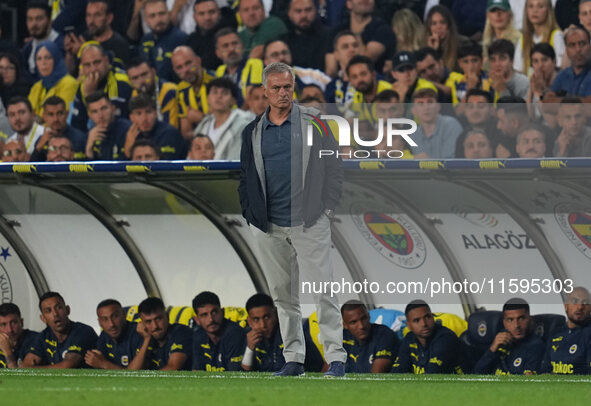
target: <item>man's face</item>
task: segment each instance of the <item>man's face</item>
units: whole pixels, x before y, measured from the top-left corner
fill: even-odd
[[[68,138],[64,137],[54,137],[48,141],[47,162],[60,162],[73,161],[74,157],[74,153],[71,142]]]
[[[154,161],[159,159],[157,154],[153,147],[147,145],[143,146],[137,146],[133,149],[133,153],[131,159],[133,161]]]
[[[365,341],[368,337],[371,331],[371,327],[369,313],[365,307],[360,306],[352,310],[345,311],[343,314],[343,327],[348,330],[354,336],[357,341]]]
[[[150,335],[157,341],[161,341],[165,338],[168,331],[169,324],[168,315],[163,309],[154,313],[150,314],[141,313],[141,319]]]
[[[116,305],[111,305],[107,306],[103,306],[97,310],[98,321],[101,328],[110,337],[115,340],[119,338],[121,334],[127,323],[125,317],[124,313],[121,307]]]
[[[581,68],[588,62],[591,57],[591,46],[588,36],[579,29],[568,35],[565,41],[567,55],[571,61],[573,67]]]
[[[398,81],[405,84],[410,87],[416,81],[417,77],[417,71],[416,67],[411,66],[407,65],[394,70],[392,72],[393,77]],[[401,97],[405,97],[402,94]]]
[[[579,13],[578,17],[581,24],[587,31],[591,31],[591,2],[585,2],[579,4]]]
[[[67,125],[67,112],[64,104],[59,104],[55,105],[45,105],[42,117],[45,127],[49,127],[57,133],[60,134],[64,131]]]
[[[278,322],[276,310],[274,308],[267,306],[263,306],[259,307],[255,307],[250,309],[247,320],[250,327],[254,331],[263,335],[265,339],[270,339],[278,326]]]
[[[581,104],[561,104],[559,110],[559,124],[565,133],[572,137],[582,137],[585,125],[586,119],[584,112],[583,105]]]
[[[421,61],[417,61],[417,70],[419,77],[437,83],[441,83],[444,78],[444,66],[442,61],[437,61],[432,55],[428,55]]]
[[[588,292],[584,289],[576,288],[568,295],[565,305],[565,310],[569,321],[574,324],[579,325],[585,324],[591,318],[591,299]]]
[[[431,97],[425,97],[423,98],[418,98],[414,99],[413,104],[412,111],[417,117],[421,123],[434,123],[437,119],[440,109],[440,105],[437,100]]]
[[[510,333],[514,340],[520,340],[526,337],[529,330],[530,321],[530,317],[529,312],[525,309],[519,309],[515,310],[508,310],[504,312],[503,324],[505,329]]]
[[[218,305],[208,304],[197,309],[197,323],[209,334],[217,334],[220,330],[223,324],[224,316],[224,312]]]
[[[325,101],[324,94],[321,89],[315,86],[310,85],[303,88],[301,92],[300,99],[313,98],[317,100],[322,103],[326,102]]]
[[[350,9],[352,14],[364,15],[368,15],[373,13],[375,5],[375,0],[347,0],[346,5]]]
[[[424,306],[413,309],[409,312],[406,317],[407,321],[407,326],[418,338],[427,339],[432,335],[435,327],[435,322],[432,314],[428,307]]]
[[[347,66],[350,60],[356,55],[360,54],[360,45],[359,41],[355,36],[351,35],[342,35],[338,40],[335,47],[334,55],[338,62],[340,67],[343,69]]]
[[[544,134],[539,131],[532,129],[521,132],[518,138],[518,141],[516,146],[516,150],[520,158],[539,158],[543,157],[546,151],[546,147]]]
[[[16,345],[23,331],[24,326],[23,323],[23,319],[14,314],[9,314],[5,316],[0,316],[0,333],[3,333],[7,335],[12,345]]]
[[[220,9],[215,1],[211,0],[195,4],[194,9],[194,19],[197,25],[201,31],[208,31],[212,29],[217,25],[221,18],[221,13]]]
[[[70,313],[70,309],[59,297],[51,297],[41,302],[41,319],[53,332],[62,334],[67,332],[69,325],[69,321],[68,317]]]
[[[7,111],[8,118],[12,129],[16,132],[23,135],[27,134],[31,129],[33,125],[34,119],[34,113],[30,110],[26,104],[21,102],[8,106]]]
[[[2,154],[2,162],[23,162],[27,161],[27,157],[26,148],[23,141],[21,140],[19,141],[11,141],[6,143],[3,149]]]
[[[231,33],[224,36],[219,37],[217,41],[216,48],[216,55],[226,64],[230,66],[235,66],[239,64],[242,60],[243,56],[243,46],[240,40],[238,35],[235,33]]]
[[[173,53],[171,60],[173,67],[173,69],[178,77],[182,80],[192,84],[195,84],[201,81],[202,75],[201,59],[187,51]]]
[[[511,73],[512,69],[513,62],[511,58],[506,54],[494,54],[489,57],[490,65],[490,71],[495,73],[495,74],[507,76]]]
[[[111,23],[113,19],[113,14],[109,14],[107,11],[107,4],[98,2],[96,3],[88,3],[86,10],[86,23],[88,31],[92,37],[96,37],[101,35],[105,33]]]
[[[531,59],[532,61],[532,65],[534,72],[538,74],[542,74],[546,77],[552,77],[552,73],[554,72],[555,68],[555,60],[539,52],[534,52]]]
[[[511,136],[515,136],[519,126],[519,124],[515,118],[508,115],[505,109],[497,109],[497,128],[502,131],[506,135]]]
[[[165,32],[169,27],[170,23],[170,15],[167,9],[166,3],[164,1],[160,2],[152,3],[147,3],[144,9],[145,21],[149,28],[156,34],[161,34]]]
[[[261,86],[252,88],[249,92],[248,100],[247,100],[249,108],[254,114],[258,116],[264,112],[268,106],[268,100],[266,99],[265,92],[264,88]]]
[[[378,119],[382,118],[385,126],[387,123],[387,119],[392,118],[399,118],[403,117],[404,113],[404,105],[397,100],[399,99],[393,98],[386,102],[375,102],[375,109],[376,115]]]
[[[464,141],[464,154],[467,159],[483,159],[492,157],[492,149],[490,143],[488,139],[484,134],[479,133],[475,133],[466,137]]]
[[[83,51],[81,56],[80,63],[82,68],[81,71],[84,76],[88,76],[93,73],[98,72],[100,81],[107,77],[110,67],[108,56],[102,55],[100,51],[95,47],[91,47]]]
[[[491,108],[489,104],[487,99],[483,96],[471,96],[467,101],[465,111],[465,115],[468,122],[473,126],[480,126],[484,124],[488,119],[490,114]]]
[[[207,96],[207,98],[210,110],[217,112],[226,112],[230,111],[232,107],[236,102],[230,90],[225,88],[217,87],[211,87],[211,88]]]
[[[88,105],[88,116],[97,126],[101,126],[107,128],[113,122],[115,115],[115,107],[108,101],[104,98]]]
[[[26,22],[28,31],[31,36],[35,39],[44,39],[48,34],[50,24],[50,20],[47,16],[44,10],[32,8],[27,10],[26,17]]]
[[[471,73],[479,75],[482,67],[482,58],[474,55],[469,55],[462,58],[458,59],[458,64],[464,73],[465,74]]]
[[[214,157],[214,147],[209,137],[198,137],[193,139],[188,156],[188,159],[193,160],[212,160]]]
[[[376,77],[375,72],[371,72],[365,63],[359,63],[349,67],[349,73],[348,71],[349,80],[355,89],[363,94],[370,94],[374,89],[376,85]]]
[[[277,62],[281,62],[291,66],[292,62],[292,58],[291,53],[287,45],[282,41],[274,41],[267,46],[265,50],[264,63],[266,66],[272,63]]]
[[[130,121],[137,126],[140,132],[147,133],[151,132],[155,125],[157,120],[157,114],[156,110],[152,107],[136,108],[129,115]]]
[[[261,0],[241,0],[239,6],[239,15],[243,23],[249,30],[254,31],[262,24],[265,19],[265,11],[263,6]]]
[[[154,93],[155,89],[155,81],[156,75],[154,69],[150,67],[147,63],[143,63],[138,66],[133,67],[128,69],[128,76],[130,81],[132,85],[138,92],[149,95]]]
[[[316,15],[316,8],[314,4],[313,0],[292,0],[290,4],[288,15],[289,19],[296,28],[301,31],[305,31],[309,29],[315,21]]]
[[[265,95],[268,100],[269,104],[272,108],[277,108],[282,109],[290,107],[293,99],[293,92],[294,84],[292,75],[287,72],[282,73],[271,73],[267,78],[267,86],[265,89]]]

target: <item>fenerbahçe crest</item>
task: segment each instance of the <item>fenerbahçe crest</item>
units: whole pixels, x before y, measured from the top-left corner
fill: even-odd
[[[591,214],[585,212],[584,208],[568,203],[564,203],[562,204],[558,204],[555,208],[555,217],[562,231],[573,245],[584,255],[591,260]]]
[[[360,211],[358,205],[354,204],[351,211],[351,216],[355,224],[365,238],[373,248],[377,250],[380,254],[391,262],[401,267],[409,269],[413,269],[422,265],[426,258],[426,249],[424,241],[420,234],[414,225],[406,216],[399,214],[387,214],[375,212],[366,212]]]

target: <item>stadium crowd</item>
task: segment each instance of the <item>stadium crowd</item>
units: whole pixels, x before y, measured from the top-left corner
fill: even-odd
[[[120,0],[30,0],[24,8],[28,37],[13,41],[3,40],[0,25],[0,151],[3,162],[97,160],[239,159],[241,131],[268,107],[261,72],[271,62],[283,62],[293,67],[296,78],[294,97],[302,104],[315,106],[321,111],[359,119],[362,139],[373,139],[389,117],[411,117],[419,124],[413,139],[418,146],[409,147],[401,137],[372,148],[356,145],[342,148],[343,157],[353,157],[355,150],[367,149],[370,156],[384,158],[384,150],[403,151],[402,158],[522,158],[591,156],[591,127],[587,126],[591,114],[585,103],[591,98],[591,1],[541,0],[274,0]]]
[[[0,368],[74,368],[221,371],[244,371],[277,372],[284,366],[283,341],[273,300],[266,294],[258,293],[249,298],[245,306],[244,328],[239,318],[228,316],[215,293],[204,291],[193,298],[191,324],[173,323],[161,299],[152,297],[140,302],[136,314],[125,310],[117,300],[107,299],[97,305],[97,318],[102,331],[98,337],[92,327],[69,319],[70,309],[59,292],[46,292],[39,300],[41,319],[48,327],[39,333],[25,329],[19,308],[13,303],[0,304]],[[517,298],[509,299],[502,308],[502,328],[495,330],[482,348],[464,338],[466,327],[459,329],[453,327],[455,315],[434,315],[429,305],[421,300],[410,301],[404,312],[407,333],[400,332],[400,336],[388,326],[371,322],[367,306],[358,301],[347,301],[341,308],[343,323],[343,345],[347,352],[346,371],[350,373],[412,373],[416,374],[453,373],[498,374],[591,374],[591,295],[587,289],[577,286],[566,298],[564,306],[567,320],[548,330],[546,343],[535,330],[529,306],[525,300]],[[312,316],[304,322],[306,356],[303,371],[320,372],[329,368],[322,356],[322,341]],[[482,339],[488,333],[480,321],[477,330]]]

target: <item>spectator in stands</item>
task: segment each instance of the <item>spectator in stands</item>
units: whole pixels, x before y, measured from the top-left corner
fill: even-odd
[[[591,128],[586,125],[585,106],[579,98],[573,97],[564,97],[560,104],[558,116],[558,121],[561,128],[562,129],[554,144],[553,151],[553,156],[558,157],[591,157]]]
[[[546,139],[544,131],[542,128],[536,125],[530,124],[522,129],[517,137],[516,146],[516,152],[520,158],[540,158],[544,157],[547,149],[546,144]]]
[[[537,335],[533,334],[533,326],[530,314],[529,304],[521,298],[514,298],[508,300],[503,306],[503,323],[504,329],[496,335],[491,345],[474,367],[474,373],[479,374],[512,375],[533,375],[539,373],[545,348],[545,344]]]
[[[201,57],[203,68],[214,71],[223,62],[217,56],[215,50],[215,36],[216,32],[223,28],[230,28],[236,30],[237,24],[235,14],[229,7],[219,7],[215,0],[196,0],[194,6],[194,19],[196,23],[195,31],[189,35],[186,45],[192,48],[196,54]]]
[[[193,370],[218,371],[240,371],[246,344],[246,331],[236,323],[224,318],[224,313],[218,297],[215,293],[204,291],[197,295],[193,300],[192,305],[196,315],[195,321],[201,328],[193,334]]]
[[[578,17],[580,25],[585,28],[589,32],[591,32],[591,0],[581,0],[578,4],[579,8],[578,11]]]
[[[39,298],[39,308],[41,312],[41,320],[48,326],[36,338],[32,343],[21,365],[26,368],[77,368],[86,367],[84,356],[88,350],[96,347],[97,336],[93,328],[82,323],[69,320],[70,308],[58,292],[46,292]]]
[[[35,115],[32,110],[32,106],[27,98],[19,97],[15,97],[8,101],[6,106],[7,114],[11,127],[14,132],[12,136],[7,140],[21,139],[25,145],[25,150],[29,158],[32,153],[38,140],[42,135],[44,131],[44,127],[35,121]]]
[[[514,71],[513,64],[513,56],[516,49],[509,40],[501,39],[495,41],[489,46],[488,50],[490,65],[490,82],[495,94],[495,100],[508,96],[513,97],[526,98],[529,90],[529,80],[524,74]]]
[[[165,122],[158,120],[158,116],[154,99],[146,95],[138,95],[130,100],[129,104],[130,120],[133,124],[128,130],[125,138],[124,151],[126,158],[131,158],[131,148],[136,141],[140,139],[146,139],[151,141],[158,147],[160,159],[167,160],[183,159],[187,154],[185,142],[181,134],[178,129]]]
[[[175,49],[171,59],[175,73],[182,80],[178,85],[179,121],[180,129],[183,136],[187,141],[192,138],[194,128],[208,111],[208,107],[206,97],[206,85],[213,78],[203,70],[200,58],[196,55],[192,49],[186,46],[182,46]]]
[[[115,111],[117,109],[105,93],[99,91],[89,95],[86,99],[88,110],[88,115],[95,125],[88,133],[85,151],[87,158],[93,160],[125,160],[125,155],[123,149],[125,144],[126,136],[131,125],[131,121],[116,116]]]
[[[354,34],[349,31],[341,31],[335,37],[333,44],[333,49],[332,58],[327,54],[327,68],[332,62],[334,71],[332,76],[328,68],[326,72],[333,77],[332,81],[326,86],[325,93],[325,98],[327,103],[334,103],[339,112],[344,112],[346,106],[352,102],[355,92],[355,88],[349,81],[346,68],[353,57],[360,54],[361,45],[359,40]]]
[[[74,153],[71,141],[67,137],[63,135],[58,135],[53,137],[48,141],[46,158],[47,162],[59,162],[74,161]]]
[[[413,135],[413,139],[418,146],[411,148],[412,152],[417,159],[433,158],[436,159],[446,159],[455,157],[455,152],[456,140],[463,130],[458,121],[454,117],[439,115],[441,107],[437,100],[437,93],[432,89],[427,88],[418,90],[413,95],[413,100],[412,112],[415,116],[420,124],[417,130]]]
[[[384,90],[393,88],[391,84],[383,80],[378,80],[376,74],[373,63],[369,57],[358,55],[351,59],[347,67],[347,75],[352,86],[356,89],[351,107],[352,111],[356,114],[359,119],[366,121],[373,125],[377,122],[377,118],[371,104],[374,100],[377,94]]]
[[[563,66],[563,58],[565,51],[565,46],[562,34],[556,20],[552,6],[551,0],[527,0],[526,5],[523,31],[523,35],[516,45],[513,63],[515,71],[527,74],[530,66],[530,55],[533,45],[542,42],[548,43],[554,48],[556,55],[556,62],[558,67]]]
[[[474,41],[466,41],[458,48],[457,63],[462,73],[458,72],[451,72],[445,84],[445,85],[451,89],[452,104],[456,105],[463,101],[468,91],[472,89],[481,89],[486,91],[490,91],[491,87],[490,81],[487,73],[482,68],[483,61],[482,56],[482,47]]]
[[[446,67],[451,71],[456,70],[456,65],[457,51],[460,41],[456,23],[449,9],[441,5],[436,5],[429,10],[425,24],[425,28],[428,46],[440,52]]]
[[[38,333],[24,328],[24,324],[19,307],[15,304],[9,302],[0,304],[0,369],[5,368],[16,368],[20,366],[26,354]]]
[[[17,138],[13,139],[10,139],[4,144],[2,152],[2,162],[25,162],[29,161],[29,156],[26,151],[26,146],[25,146],[23,138]]]
[[[392,28],[396,38],[396,49],[398,52],[402,51],[415,52],[422,48],[425,44],[425,31],[424,26],[420,18],[408,8],[403,8],[395,13],[392,19]]]
[[[128,118],[127,103],[131,97],[132,89],[127,74],[121,72],[113,68],[110,64],[108,56],[100,45],[89,42],[81,46],[80,57],[81,75],[79,87],[75,97],[72,112],[71,125],[76,128],[86,133],[90,127],[88,121],[89,115],[87,111],[87,99],[89,95],[96,91],[105,92],[115,107],[116,116]]]
[[[509,0],[487,0],[487,14],[484,32],[483,31],[482,45],[484,62],[484,69],[488,70],[489,66],[488,61],[488,48],[496,39],[505,39],[510,41],[515,46],[521,37],[521,32],[514,27],[514,15],[511,9],[511,5]]]
[[[400,343],[396,334],[388,327],[370,322],[370,316],[366,306],[357,300],[350,300],[341,306],[341,313],[343,320],[343,339],[344,347],[347,352],[346,373],[387,373],[391,371],[393,362],[398,352]]]
[[[133,361],[134,365],[141,365],[143,369],[167,371],[178,370],[190,370],[192,361],[192,333],[189,327],[179,324],[171,324],[163,302],[160,298],[150,297],[141,302],[138,307],[138,312],[142,320],[137,327],[137,331],[143,338],[142,346]]]
[[[428,88],[433,90],[437,94],[437,87],[427,80],[423,79],[418,76],[417,65],[416,59],[413,53],[407,51],[403,51],[395,54],[392,60],[393,66],[392,75],[395,81],[392,86],[392,87],[400,96],[404,103],[410,103],[413,95],[415,91]]]
[[[450,73],[445,65],[440,53],[432,48],[428,47],[425,47],[414,53],[417,61],[417,72],[419,77],[429,81],[437,87],[439,99],[441,103],[452,103],[451,90],[445,83],[449,77]]]
[[[196,134],[193,138],[190,144],[189,148],[189,152],[187,158],[189,160],[214,160],[215,151],[213,143],[207,135],[203,134]]]
[[[160,159],[159,149],[154,142],[148,139],[138,139],[132,144],[130,151],[131,161],[156,161]]]
[[[571,27],[565,31],[566,50],[568,58],[571,62],[571,66],[559,72],[555,79],[550,87],[550,91],[544,98],[544,102],[557,103],[561,97],[568,96],[584,97],[587,101],[591,93],[591,75],[588,74],[591,68],[591,53],[590,36],[589,32],[579,27]]]
[[[194,6],[195,0],[166,0],[168,9],[170,10],[172,24],[178,27],[183,32],[187,34],[194,32],[196,25],[193,14],[194,12]]]
[[[0,54],[0,101],[5,106],[10,99],[16,96],[28,97],[31,85],[23,79],[20,62],[16,56],[10,53]]]
[[[471,149],[473,158],[477,154],[488,155],[485,157],[492,157],[496,146],[493,142],[497,137],[497,124],[494,116],[495,112],[490,92],[479,89],[472,89],[467,92],[465,104],[463,102],[463,112],[464,116],[460,118],[465,130],[458,138],[456,144],[456,158],[469,157],[465,155],[466,149]],[[468,144],[466,144],[467,138],[470,133],[476,134]],[[491,148],[490,154],[486,151],[486,147]],[[479,136],[477,136],[483,134],[486,139]],[[476,148],[480,152],[475,152]]]
[[[166,81],[174,81],[173,71],[171,61],[172,51],[177,47],[184,44],[187,40],[187,35],[172,24],[170,14],[165,0],[145,0],[144,7],[145,21],[152,31],[143,36],[141,42],[142,55],[150,61],[150,63],[156,70],[158,77]]]
[[[264,89],[261,83],[250,87],[247,94],[246,105],[251,113],[257,116],[263,113],[267,109],[268,105],[268,101],[264,93]]]
[[[229,28],[225,28],[217,32],[215,37],[216,51],[216,55],[224,62],[216,69],[216,77],[229,77],[239,88],[240,92],[238,102],[238,106],[242,106],[249,86],[262,83],[262,78],[263,64],[262,59],[245,57],[243,55],[243,46],[240,38],[238,34]],[[260,54],[262,58],[263,45],[260,45]],[[262,0],[247,0],[250,1],[259,2]]]
[[[100,302],[97,307],[97,315],[99,324],[102,330],[97,342],[96,348],[86,352],[85,357],[86,364],[94,368],[101,369],[125,369],[136,370],[141,369],[142,365],[138,365],[139,359],[136,359],[136,354],[142,346],[143,338],[137,331],[137,323],[127,322],[125,313],[121,305],[117,300],[111,299],[107,299]]]
[[[43,107],[45,102],[49,97],[56,96],[61,98],[69,106],[73,102],[79,85],[76,79],[69,75],[62,55],[57,46],[52,41],[42,41],[36,49],[35,60],[40,80],[34,84],[28,96],[35,114],[40,118],[43,114]]]
[[[517,156],[516,149],[516,138],[522,128],[529,123],[530,120],[525,101],[518,97],[507,96],[500,98],[497,102],[497,127],[501,132],[497,140],[497,145],[495,151],[495,157],[503,159]]]
[[[543,116],[543,110],[540,104],[541,99],[548,93],[552,84],[557,76],[556,61],[556,56],[552,47],[546,43],[538,43],[532,48],[531,57],[533,72],[530,78],[530,83],[528,95],[526,99],[531,116],[537,119]]]
[[[248,316],[247,322],[250,330],[246,335],[246,347],[242,361],[242,369],[247,371],[270,372],[275,372],[280,370],[286,362],[283,356],[283,342],[279,328],[277,310],[271,297],[262,293],[257,293],[249,298],[245,305]]]
[[[241,42],[241,50],[245,59],[255,58],[262,59],[263,45],[267,42],[280,36],[287,33],[287,28],[282,20],[275,16],[266,17],[262,0],[240,0],[238,7],[238,13],[243,24],[243,28],[239,31],[239,42]],[[217,39],[215,48],[219,48]],[[225,59],[218,55],[222,60]]]
[[[238,108],[234,108],[238,95],[238,91],[234,83],[228,78],[216,78],[209,83],[207,89],[207,98],[210,112],[201,121],[193,133],[198,134],[206,134],[215,146],[215,160],[240,160],[241,135],[244,128],[254,119],[253,115]]]
[[[300,98],[304,98],[313,99],[317,101],[322,104],[326,103],[324,96],[323,90],[318,85],[314,84],[308,84],[310,85],[305,85],[302,89],[300,94]]]
[[[156,103],[157,120],[165,122],[176,128],[180,127],[178,121],[179,107],[177,97],[177,87],[174,83],[165,81],[157,77],[155,69],[151,67],[145,59],[139,58],[131,60],[128,64],[128,74],[129,80],[133,88],[132,97],[143,95],[153,98]]]
[[[591,296],[588,290],[583,287],[575,287],[567,297],[564,305],[567,318],[566,326],[551,334],[542,367],[542,372],[547,372],[557,374],[591,374],[591,347],[589,344],[591,341],[591,328],[589,328],[591,317]]]
[[[391,145],[388,145],[387,130],[387,120],[390,118],[400,118],[405,116],[405,107],[396,91],[388,89],[377,94],[374,103],[374,108],[378,121],[374,127],[370,131],[371,136],[375,139],[377,130],[379,130],[379,119],[382,119],[382,129],[384,137],[381,143],[372,148],[375,152],[375,158],[385,159],[390,158],[412,159],[413,157],[409,147],[401,137],[397,135],[392,137]],[[401,151],[402,155],[397,151]]]
[[[400,345],[400,349],[394,362],[392,372],[397,373],[431,374],[436,373],[462,373],[462,346],[454,331],[435,323],[434,317],[428,304],[421,300],[413,300],[405,307],[405,312],[409,333],[405,336]],[[435,358],[440,362],[429,362]]]
[[[28,31],[32,39],[26,43],[22,50],[22,57],[25,62],[26,70],[28,74],[28,78],[31,83],[38,81],[40,78],[36,65],[35,57],[37,48],[41,42],[48,40],[54,42],[62,54],[64,54],[64,37],[52,29],[51,10],[47,2],[48,1],[34,0],[27,3],[26,23]]]
[[[285,41],[291,51],[293,65],[308,68],[318,69],[324,72],[325,68],[325,56],[330,50],[330,33],[329,28],[325,26],[317,16],[317,9],[314,0],[291,0],[289,4],[288,16],[289,20],[289,26],[288,33],[282,37]]]
[[[479,130],[469,130],[458,139],[458,143],[462,140],[462,155],[457,157],[464,157],[467,159],[485,159],[493,157],[493,151],[490,140],[484,132]]]

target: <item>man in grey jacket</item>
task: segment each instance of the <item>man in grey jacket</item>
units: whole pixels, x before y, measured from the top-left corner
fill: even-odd
[[[263,84],[270,108],[244,129],[242,143],[239,194],[243,215],[249,223],[258,247],[258,257],[267,280],[272,298],[276,304],[284,347],[283,353],[286,363],[276,376],[296,376],[304,374],[305,345],[301,319],[299,288],[299,272],[303,273],[307,280],[320,283],[333,281],[333,271],[330,256],[331,235],[330,222],[341,195],[343,175],[340,160],[337,156],[338,146],[330,130],[323,134],[313,126],[308,127],[308,119],[320,114],[318,110],[293,104],[294,74],[288,65],[279,62],[268,65],[263,72]],[[345,375],[344,363],[347,355],[342,343],[342,320],[336,298],[327,293],[315,295],[321,341],[329,368],[325,375],[329,377],[340,377]],[[246,352],[243,364],[247,365],[253,354]],[[325,153],[330,150],[335,154]]]

